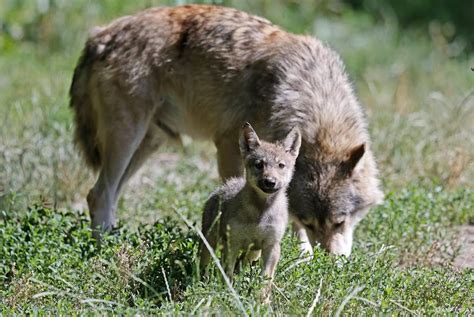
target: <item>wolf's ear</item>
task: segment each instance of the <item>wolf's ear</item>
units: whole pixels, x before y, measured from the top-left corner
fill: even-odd
[[[350,177],[351,176],[354,169],[364,154],[365,152],[365,144],[363,143],[353,148],[347,153],[346,158],[342,163],[341,165],[343,174]]]
[[[256,133],[252,127],[247,121],[242,128],[239,140],[240,152],[241,150],[242,155],[244,155],[253,150],[254,150],[260,146],[260,141]]]
[[[283,145],[286,151],[290,153],[295,156],[298,156],[300,147],[301,145],[301,135],[298,129],[297,128],[293,128],[282,142]]]

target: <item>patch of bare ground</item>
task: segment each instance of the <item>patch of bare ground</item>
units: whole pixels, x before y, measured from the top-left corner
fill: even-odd
[[[176,153],[156,153],[144,164],[130,180],[127,185],[129,191],[131,188],[132,190],[140,186],[154,186],[158,178],[165,176],[171,177],[170,171],[176,168],[177,164],[182,158],[180,154]]]
[[[147,186],[154,186],[158,178],[165,176],[170,177],[174,176],[171,172],[176,166],[181,158],[180,154],[176,153],[166,153],[156,153],[150,157],[140,169],[131,177],[126,186],[124,193],[127,196],[135,196]],[[86,189],[84,194],[80,197],[71,205],[74,210],[84,211],[88,209],[86,200],[85,198],[89,190],[94,184],[97,175],[89,177],[87,184],[82,186]],[[133,192],[133,195],[129,194]]]
[[[458,256],[454,260],[454,266],[458,268],[474,268],[474,223],[469,225],[464,225],[459,228],[459,233],[460,251]]]
[[[436,241],[428,248],[423,257],[406,261],[407,262],[402,261],[402,265],[405,266],[420,264],[424,266],[448,266],[458,270],[469,268],[474,268],[474,224],[469,224],[460,226],[452,229],[452,233],[446,236],[444,240]]]

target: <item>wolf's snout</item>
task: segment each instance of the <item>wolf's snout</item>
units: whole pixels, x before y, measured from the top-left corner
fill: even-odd
[[[338,233],[337,233],[332,236],[328,242],[326,249],[331,253],[337,255],[342,255],[347,257],[351,254],[352,242],[352,234],[348,232],[344,234]]]

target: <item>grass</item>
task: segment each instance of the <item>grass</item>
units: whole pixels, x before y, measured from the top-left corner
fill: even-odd
[[[209,281],[201,282],[196,277],[197,234],[180,220],[177,211],[198,226],[203,202],[218,183],[213,147],[208,143],[192,143],[186,140],[184,150],[163,148],[126,189],[119,205],[120,228],[105,239],[100,250],[92,243],[84,197],[95,178],[86,170],[72,143],[72,114],[68,107],[67,92],[73,68],[89,27],[149,5],[151,1],[139,1],[133,4],[118,2],[59,2],[46,13],[39,13],[21,2],[8,1],[7,11],[0,9],[0,20],[25,24],[22,41],[0,33],[0,309],[2,315],[33,313],[54,314],[112,312],[118,314],[237,314],[241,304],[248,314],[306,314],[314,302],[314,314],[448,314],[472,314],[474,271],[452,267],[453,260],[459,252],[457,226],[472,223],[474,206],[474,126],[474,74],[469,70],[474,64],[474,55],[468,53],[451,58],[441,34],[422,35],[418,30],[401,31],[395,23],[375,24],[369,16],[341,9],[336,17],[332,8],[290,5],[284,1],[268,2],[225,2],[263,15],[293,31],[312,33],[330,44],[344,57],[362,103],[366,106],[374,148],[380,167],[387,197],[384,204],[371,212],[357,229],[353,254],[349,260],[327,255],[318,248],[312,262],[298,264],[297,243],[288,232],[283,243],[283,257],[278,267],[272,306],[259,305],[258,294],[263,284],[257,268],[247,269],[238,276],[234,286],[239,296],[240,305],[219,278],[217,270]],[[44,30],[36,35],[30,32]]]
[[[92,242],[88,216],[69,211],[58,212],[52,210],[43,203],[31,206],[28,212],[17,215],[3,214],[0,230],[3,239],[0,258],[4,259],[0,268],[3,314],[42,312],[55,313],[112,311],[130,314],[153,314],[163,312],[185,312],[226,314],[239,312],[237,304],[216,272],[208,282],[200,282],[196,275],[197,235],[175,217],[162,219],[154,224],[141,226],[139,230],[131,231],[125,224],[114,234],[107,237],[99,250]],[[258,292],[262,285],[258,268],[249,268],[238,276],[234,285],[246,312],[250,314],[272,313],[301,315],[306,313],[319,289],[321,296],[314,313],[334,314],[346,300],[344,312],[356,315],[382,313],[407,314],[414,311],[418,314],[437,313],[468,314],[471,310],[473,270],[458,271],[447,265],[457,252],[452,233],[445,228],[467,221],[473,206],[474,192],[463,190],[447,193],[439,186],[432,191],[410,188],[398,193],[389,193],[384,205],[373,212],[357,229],[355,251],[349,261],[341,257],[328,256],[317,247],[315,258],[309,263],[298,263],[298,247],[291,235],[287,235],[283,244],[283,258],[278,268],[272,306],[259,306]],[[200,206],[189,199],[178,208],[182,214],[191,214],[191,221],[197,221]],[[175,195],[174,191],[166,191],[159,196]]]

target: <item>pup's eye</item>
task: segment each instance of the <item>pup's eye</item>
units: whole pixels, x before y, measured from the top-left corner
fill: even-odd
[[[338,228],[342,226],[344,223],[344,221],[341,221],[337,223],[334,223],[334,228]]]
[[[279,163],[279,168],[281,169],[285,168],[286,165],[283,163]]]
[[[260,170],[261,169],[262,169],[264,165],[262,161],[257,161],[255,164],[255,168]]]

